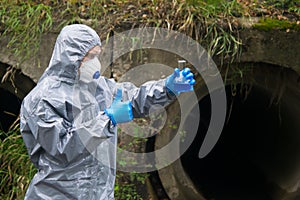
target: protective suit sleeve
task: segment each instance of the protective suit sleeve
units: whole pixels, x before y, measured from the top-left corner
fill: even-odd
[[[102,141],[108,138],[110,133],[107,133],[107,128],[109,120],[107,116],[103,115],[94,108],[95,106],[88,107],[82,110],[72,123],[68,118],[72,111],[67,109],[66,102],[61,102],[45,100],[41,100],[39,109],[27,116],[23,115],[21,117],[21,130],[24,141],[28,149],[31,158],[37,167],[38,156],[41,151],[45,151],[54,160],[59,164],[63,164],[70,163],[84,153],[87,145],[97,146]]]
[[[148,115],[151,107],[153,105],[158,104],[162,106],[165,106],[172,102],[172,101],[177,98],[166,90],[165,84],[166,80],[164,79],[160,79],[162,80],[154,81],[149,81],[143,84],[139,87],[137,87],[132,83],[128,82],[118,83],[116,84],[116,88],[122,88],[123,92],[123,101],[129,100],[132,102],[133,112],[134,117],[144,117]]]

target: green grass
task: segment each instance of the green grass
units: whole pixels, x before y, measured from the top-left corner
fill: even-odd
[[[104,0],[93,0],[89,1],[77,0],[72,0],[61,2],[54,0],[46,0],[42,1],[30,0],[25,2],[6,0],[0,1],[0,11],[1,21],[0,25],[1,35],[9,37],[8,49],[12,50],[19,60],[19,65],[22,66],[22,62],[29,58],[38,59],[36,55],[39,49],[40,41],[42,34],[49,32],[59,32],[64,25],[76,23],[84,23],[89,25],[98,30],[101,34],[102,39],[106,38],[111,30],[120,31],[129,29],[133,27],[143,27],[147,26],[168,28],[174,30],[184,33],[198,41],[212,55],[217,55],[223,59],[231,62],[240,55],[240,47],[242,43],[238,36],[239,28],[235,21],[235,17],[246,17],[255,16],[263,10],[268,10],[269,16],[263,16],[269,18],[281,17],[282,13],[287,13],[295,18],[299,19],[300,11],[300,2],[291,0],[275,0],[265,1],[249,0],[245,1],[231,0],[188,0],[184,1],[180,0],[167,1],[161,0],[141,0],[137,1],[121,0],[112,1]],[[269,27],[288,27],[292,29],[296,27],[294,23],[278,22],[273,21],[271,26],[268,20],[255,26],[269,30]]]
[[[129,173],[121,172],[117,172],[116,182],[115,187],[115,199],[124,200],[142,200],[143,198],[141,194],[139,193],[138,189],[139,185],[145,185],[146,178],[148,177],[148,174],[135,173],[133,172]]]
[[[269,0],[264,2],[266,5],[271,6],[276,8],[285,9],[293,9],[298,8],[297,11],[300,7],[300,1],[298,0]]]
[[[14,2],[16,1],[4,0],[0,2],[0,13],[2,26],[4,27],[3,36],[8,36],[10,39],[7,47],[13,51],[17,58],[20,58],[19,62],[22,63],[24,60],[36,55],[40,42],[41,35],[51,29],[53,21],[52,16],[52,9],[50,6],[42,4],[35,4],[30,1],[26,2],[16,3]]]
[[[237,28],[231,23],[230,17],[243,14],[243,10],[236,0],[229,1],[225,0],[211,0],[205,1],[191,0],[183,1],[179,0],[169,1],[158,0],[148,1],[144,0],[134,1],[124,0],[110,1],[102,0],[84,1],[72,0],[62,3],[52,0],[36,1],[30,0],[25,3],[16,1],[6,0],[0,1],[0,7],[2,36],[8,36],[10,39],[8,46],[19,58],[20,67],[22,62],[30,57],[35,58],[39,47],[41,35],[51,31],[57,32],[64,26],[68,24],[79,23],[85,23],[100,31],[102,38],[105,38],[111,30],[124,30],[133,27],[141,27],[150,26],[167,28],[185,33],[198,41],[207,48],[210,53],[219,53],[223,52],[227,55],[233,52],[237,52],[235,44],[239,46],[240,42],[235,33]],[[211,43],[217,40],[220,41],[216,45]],[[226,47],[223,46],[226,41]]]
[[[18,128],[13,130],[6,133],[0,130],[0,139],[1,137],[0,146],[0,161],[1,165],[0,178],[0,199],[7,200],[23,199],[27,188],[33,176],[36,172],[36,170],[31,162],[28,157],[26,148]]]

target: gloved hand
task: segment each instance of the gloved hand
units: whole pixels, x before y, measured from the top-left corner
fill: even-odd
[[[166,86],[169,91],[170,92],[176,94],[174,95],[178,95],[182,92],[186,92],[195,90],[194,89],[193,86],[196,82],[194,78],[194,74],[191,72],[189,68],[185,68],[182,70],[181,71],[177,68],[175,68],[173,74],[167,77],[166,82]]]
[[[117,92],[117,93],[110,107],[110,108],[104,110],[104,111],[108,116],[114,125],[119,124],[117,123],[122,123],[131,121],[133,119],[132,106],[131,102],[130,101],[122,102],[122,89],[118,89]]]

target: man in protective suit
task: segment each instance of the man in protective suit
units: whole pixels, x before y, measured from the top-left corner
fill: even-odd
[[[182,74],[188,80],[187,84],[192,86],[195,82],[193,75],[187,68],[181,71],[176,69],[172,75],[165,79],[147,82],[138,88],[131,83],[117,83],[113,80],[100,76],[101,65],[98,59],[101,48],[100,38],[94,30],[87,26],[77,24],[64,27],[58,36],[49,65],[35,87],[25,98],[22,103],[20,116],[21,120],[21,132],[31,160],[38,170],[31,182],[24,198],[29,200],[42,199],[70,199],[99,200],[114,199],[114,186],[116,171],[117,124],[130,121],[134,117],[142,117],[147,115],[151,105],[156,104],[165,105],[171,102],[181,92],[185,92],[174,84],[175,78]]]

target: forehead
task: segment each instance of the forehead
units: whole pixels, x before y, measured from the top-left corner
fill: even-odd
[[[101,47],[97,45],[97,46],[94,47],[89,50],[88,53],[95,54],[100,54],[101,52]]]

